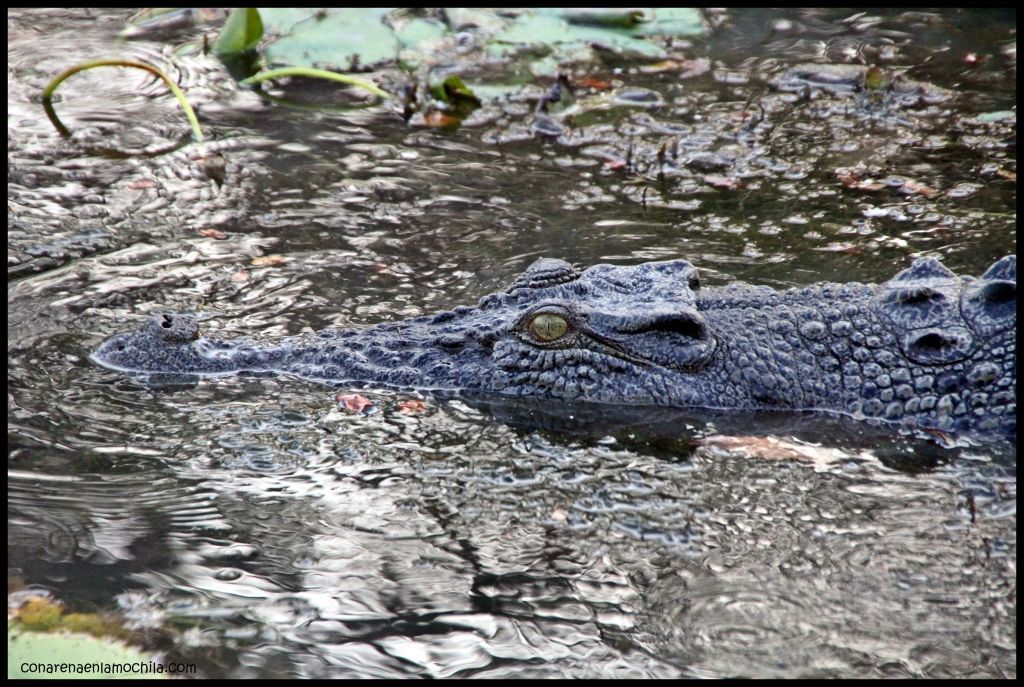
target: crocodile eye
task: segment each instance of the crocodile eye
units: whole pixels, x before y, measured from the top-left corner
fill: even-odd
[[[529,332],[539,340],[543,342],[548,342],[553,341],[565,335],[568,330],[568,323],[565,318],[557,314],[547,312],[543,312],[536,315],[529,321],[528,328]]]
[[[690,290],[695,292],[699,290],[700,286],[700,280],[698,272],[695,269],[688,279],[688,286]]]

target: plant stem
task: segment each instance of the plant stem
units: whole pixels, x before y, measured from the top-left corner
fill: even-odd
[[[390,94],[368,81],[352,77],[348,75],[326,70],[304,67],[284,67],[260,72],[239,82],[243,85],[250,85],[277,78],[295,76],[325,79],[361,88],[380,98],[387,98]]]
[[[112,59],[86,61],[65,70],[51,80],[44,90],[42,96],[44,109],[50,121],[63,136],[70,137],[71,133],[58,118],[52,106],[52,96],[57,87],[65,80],[78,72],[96,67],[109,66],[141,69],[155,75],[166,83],[178,101],[190,123],[192,130],[193,140],[197,143],[202,142],[203,136],[199,122],[192,108],[180,88],[161,69],[146,63],[128,60]]]

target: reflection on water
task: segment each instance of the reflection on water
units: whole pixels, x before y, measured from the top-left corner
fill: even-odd
[[[228,166],[223,188],[201,173],[188,148],[159,158],[106,159],[90,154],[89,144],[115,136],[128,147],[176,140],[181,130],[176,107],[148,77],[116,72],[68,81],[60,112],[77,125],[75,141],[60,141],[43,117],[36,95],[52,74],[76,61],[107,54],[127,14],[21,10],[9,13],[9,578],[78,610],[118,610],[152,647],[199,666],[202,674],[263,677],[978,676],[1015,676],[1015,460],[1012,445],[941,447],[918,438],[822,417],[726,418],[643,411],[596,417],[585,411],[426,397],[422,410],[408,395],[360,391],[374,402],[373,413],[339,410],[333,389],[282,378],[238,378],[156,390],[88,364],[87,353],[100,339],[155,310],[195,310],[214,333],[278,336],[329,326],[358,326],[474,302],[542,255],[588,263],[687,256],[712,284],[735,277],[778,286],[830,279],[885,280],[912,254],[935,250],[958,272],[977,272],[1013,248],[1015,122],[981,117],[1015,103],[1013,17],[965,12],[872,15],[803,10],[776,17],[757,11],[715,13],[715,31],[686,50],[709,69],[691,76],[637,69],[604,76],[659,94],[661,105],[586,112],[556,141],[521,140],[531,109],[516,101],[486,123],[451,134],[407,127],[385,108],[327,115],[275,108],[236,88],[214,60],[142,39],[115,50],[169,67],[195,102]],[[831,92],[802,95],[771,85],[795,65],[822,60],[857,63],[914,65],[913,78],[953,93],[948,99],[869,109]],[[764,110],[746,138],[736,132],[753,97]],[[186,26],[169,44],[196,38]],[[629,170],[618,166],[632,144]]]

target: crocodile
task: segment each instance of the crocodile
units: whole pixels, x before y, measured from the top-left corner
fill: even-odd
[[[540,398],[550,401],[709,409],[820,411],[939,432],[1015,435],[1015,388],[1016,260],[1014,254],[996,261],[980,278],[956,275],[935,258],[921,257],[883,284],[823,283],[785,290],[735,283],[721,287],[701,287],[698,270],[682,258],[624,266],[599,264],[582,271],[561,259],[539,258],[504,291],[486,295],[475,305],[355,330],[328,330],[266,343],[250,338],[223,340],[200,336],[198,318],[189,314],[157,313],[135,331],[110,336],[90,357],[101,366],[150,378],[162,375],[206,376],[277,373],[350,386]]]

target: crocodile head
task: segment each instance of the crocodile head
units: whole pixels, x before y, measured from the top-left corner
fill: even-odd
[[[675,260],[628,266],[596,265],[581,273],[561,260],[541,259],[534,263],[505,293],[485,297],[479,304],[481,311],[505,312],[503,326],[497,331],[490,359],[497,370],[495,385],[510,395],[551,395],[602,401],[658,402],[675,379],[706,366],[716,350],[716,341],[695,303],[700,281],[696,269],[687,261]]]
[[[137,331],[111,337],[94,352],[91,360],[105,367],[131,373],[197,375],[252,371],[282,372],[325,381],[404,387],[494,392],[516,396],[546,396],[609,402],[665,403],[666,389],[680,386],[672,382],[707,365],[716,348],[716,341],[695,304],[699,281],[695,267],[682,259],[630,266],[597,265],[581,272],[561,260],[539,259],[505,291],[483,297],[477,305],[354,331],[326,331],[313,336],[289,338],[268,346],[248,340],[231,341],[200,338],[195,318],[185,315],[158,314]]]

